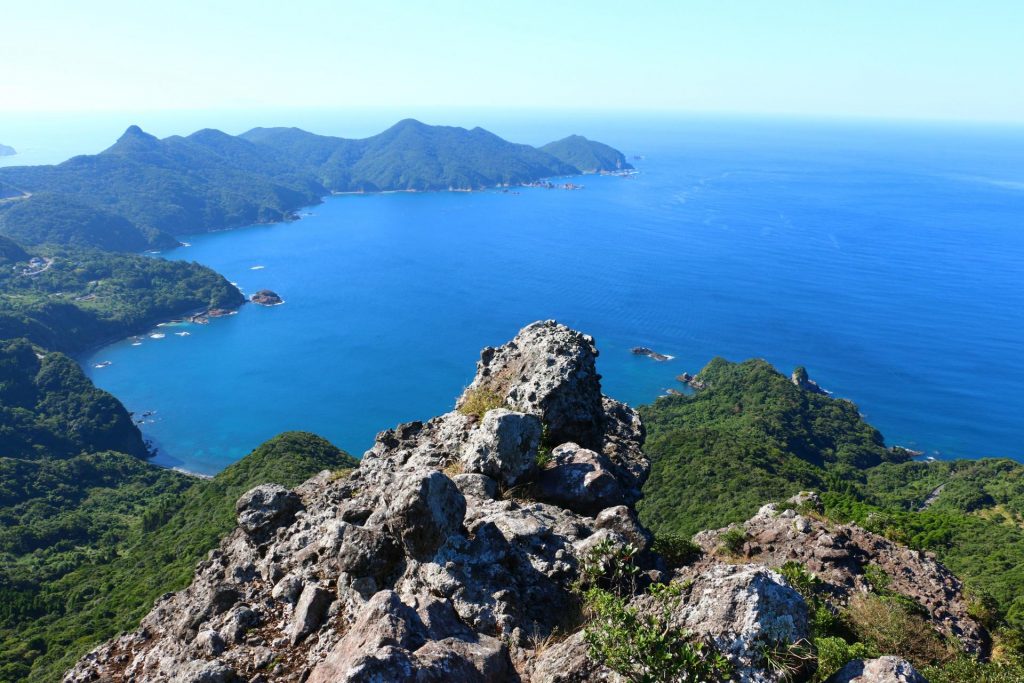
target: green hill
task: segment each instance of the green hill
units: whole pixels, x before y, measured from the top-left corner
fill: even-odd
[[[5,265],[29,260],[29,256],[22,247],[12,240],[6,237],[0,236],[0,265]]]
[[[244,139],[276,149],[296,163],[310,167],[324,187],[332,191],[427,190],[472,189],[531,181],[546,176],[576,174],[578,170],[531,146],[511,143],[480,128],[469,129],[429,125],[407,118],[374,137],[358,140],[318,136],[295,129],[255,129],[241,135]]]
[[[184,137],[174,136],[161,140],[131,125],[113,146],[98,154],[75,157],[59,165],[0,168],[0,199],[33,195],[32,200],[7,202],[8,219],[0,218],[0,231],[27,245],[50,243],[94,246],[108,250],[129,251],[174,245],[171,236],[290,219],[298,208],[319,202],[330,191],[427,190],[470,189],[531,181],[544,177],[580,173],[580,168],[532,146],[511,143],[485,130],[427,125],[408,118],[376,136],[358,140],[320,136],[292,128],[255,129],[236,137],[209,128]],[[575,154],[586,163],[622,155],[602,144],[585,141],[569,145]]]
[[[45,348],[67,352],[78,352],[105,342],[142,332],[157,322],[181,315],[188,311],[209,308],[234,308],[245,302],[242,294],[222,276],[206,267],[191,263],[85,249],[53,248],[39,251],[36,264],[22,268],[0,268],[0,339],[24,337]]]
[[[634,168],[626,160],[623,154],[617,150],[600,142],[592,141],[580,135],[574,135],[542,146],[540,150],[553,156],[568,165],[576,168],[583,173],[595,173],[628,170]]]
[[[764,361],[756,360],[736,364],[715,358],[697,377],[708,386],[689,396],[664,397],[641,410],[648,432],[646,450],[652,460],[652,472],[638,507],[642,520],[659,534],[687,536],[705,528],[717,528],[750,518],[765,502],[782,501],[803,489],[822,491],[828,517],[840,521],[855,521],[868,529],[937,556],[968,583],[990,625],[1012,634],[1011,640],[1024,643],[1024,600],[1019,587],[1024,584],[1024,465],[1006,460],[914,461],[901,449],[886,449],[881,434],[861,418],[854,403],[798,388]]]
[[[23,460],[59,459],[71,457],[87,450],[114,450],[144,458],[147,452],[140,433],[119,401],[106,392],[95,388],[74,361],[60,353],[41,353],[25,340],[0,341],[0,455]]]
[[[178,242],[168,234],[158,231],[141,229],[130,221],[112,212],[83,203],[64,195],[44,193],[34,195],[27,199],[0,204],[0,233],[27,246],[50,244],[91,247],[114,251],[142,251],[152,247],[165,248],[177,246]]]

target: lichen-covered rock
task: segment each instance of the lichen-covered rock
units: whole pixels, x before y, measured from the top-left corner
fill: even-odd
[[[577,632],[565,639],[543,650],[537,657],[529,679],[533,683],[589,683],[593,682],[616,683],[625,683],[626,679],[594,661],[588,654],[588,647],[582,632]]]
[[[827,683],[928,683],[926,679],[907,661],[898,657],[887,656],[869,660],[852,660],[838,672],[828,679]]]
[[[334,600],[331,592],[320,586],[313,584],[307,584],[303,590],[296,605],[292,622],[290,637],[293,644],[297,643],[318,628],[323,622],[330,604]]]
[[[507,488],[517,484],[536,467],[536,460],[542,432],[541,421],[535,416],[501,409],[487,411],[479,425],[470,436],[462,459],[465,472],[483,474],[501,483]]]
[[[593,514],[605,508],[622,504],[627,501],[623,488],[608,457],[573,443],[567,443],[556,447],[552,453],[552,464],[541,472],[536,483],[536,494],[543,500],[587,514]]]
[[[259,485],[243,495],[236,503],[236,510],[239,526],[248,533],[254,534],[274,524],[283,524],[288,522],[292,519],[300,504],[298,496],[284,487],[276,484]]]
[[[512,341],[498,348],[487,347],[482,351],[475,379],[460,399],[459,406],[475,391],[493,392],[501,396],[508,407],[519,412],[536,415],[547,425],[551,437],[558,442],[573,441],[592,448],[600,448],[603,432],[603,414],[599,375],[596,371],[595,361],[598,354],[593,338],[551,320],[534,323],[521,330]]]
[[[640,523],[634,510],[626,505],[620,505],[603,509],[595,518],[595,529],[607,529],[615,532],[627,540],[626,541],[642,551],[649,549],[654,537]]]
[[[672,614],[673,625],[709,638],[734,666],[738,680],[744,683],[767,683],[779,680],[779,675],[766,666],[763,653],[766,648],[783,648],[809,639],[811,635],[808,608],[804,600],[781,576],[761,565],[718,564],[700,572],[686,575],[692,585],[682,604]]]

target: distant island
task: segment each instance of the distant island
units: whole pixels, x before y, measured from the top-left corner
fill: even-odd
[[[17,154],[16,150],[12,147],[0,143],[0,157],[5,156],[13,156]]]
[[[25,246],[48,244],[86,246],[111,251],[139,251],[177,246],[175,235],[294,219],[297,208],[319,203],[324,195],[355,192],[473,190],[528,184],[545,178],[590,173],[618,173],[632,169],[620,151],[576,134],[540,148],[507,141],[483,129],[428,125],[408,118],[377,135],[359,140],[316,135],[296,128],[256,128],[236,137],[213,129],[159,139],[131,125],[113,146],[98,154],[79,156],[57,165],[0,168],[0,219],[0,232]]]

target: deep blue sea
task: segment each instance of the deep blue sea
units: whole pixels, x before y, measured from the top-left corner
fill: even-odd
[[[486,126],[509,139],[536,144],[577,132],[641,156],[635,178],[585,177],[582,192],[540,190],[330,197],[293,223],[182,237],[192,244],[161,255],[210,265],[249,292],[271,287],[287,301],[274,309],[247,305],[237,315],[208,324],[164,327],[162,338],[114,344],[81,360],[92,378],[137,413],[152,411],[143,431],[162,450],[158,462],[212,474],[284,429],[314,431],[359,455],[384,427],[445,412],[472,377],[480,347],[502,343],[530,321],[552,317],[595,336],[606,393],[635,405],[650,402],[718,354],[735,361],[762,356],[787,373],[800,364],[827,389],[852,400],[889,441],[942,457],[1024,456],[1024,129],[893,123],[610,116],[507,118],[491,113],[492,120],[431,120],[427,122]],[[387,127],[390,119],[344,127],[313,119],[294,122],[327,134],[364,135]],[[675,357],[664,364],[629,353],[638,344]]]

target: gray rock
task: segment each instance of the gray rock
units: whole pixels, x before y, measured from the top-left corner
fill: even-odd
[[[608,457],[573,443],[565,443],[552,451],[552,465],[541,472],[536,481],[535,491],[538,498],[586,514],[594,514],[605,508],[622,504],[625,498],[621,484]]]
[[[252,534],[290,522],[296,511],[302,506],[298,496],[284,487],[276,484],[267,484],[258,486],[242,495],[235,505],[239,526],[248,533]]]
[[[802,491],[787,500],[787,502],[798,507],[805,507],[821,513],[824,509],[822,502],[818,494],[813,491]]]
[[[301,593],[304,584],[301,578],[294,574],[288,574],[281,579],[273,588],[271,594],[274,599],[282,600],[289,603],[295,603]]]
[[[722,564],[713,566],[695,575],[687,599],[673,614],[673,624],[698,635],[707,636],[731,662],[741,683],[773,683],[780,679],[777,673],[765,668],[762,651],[764,647],[787,646],[811,637],[807,603],[780,575],[762,566]]]
[[[316,584],[307,584],[303,590],[296,605],[290,635],[292,644],[298,643],[308,635],[320,627],[326,616],[329,607],[334,598],[332,592]]]
[[[928,683],[926,679],[907,661],[901,658],[889,656],[868,660],[855,660],[850,662],[838,672],[828,679],[827,683]]]
[[[520,680],[510,660],[508,650],[499,639],[487,636],[478,636],[470,640],[451,638],[430,641],[415,652],[417,683],[447,683],[453,681],[464,683],[505,683]]]
[[[453,476],[453,481],[464,496],[485,499],[493,499],[497,497],[498,493],[498,483],[493,479],[481,474],[464,473]]]
[[[170,683],[241,683],[242,680],[231,667],[219,660],[205,661],[192,661],[173,672],[169,679]]]
[[[554,443],[573,441],[592,448],[601,448],[604,419],[599,375],[596,371],[595,360],[598,354],[592,338],[549,319],[526,326],[511,342],[497,348],[484,348],[477,366],[477,376],[456,405],[462,405],[471,393],[477,391],[491,391],[502,397],[510,409],[538,416],[548,428]]]
[[[226,646],[224,639],[216,630],[209,629],[199,632],[196,638],[195,643],[196,647],[206,656],[214,657],[222,653]]]
[[[479,425],[470,436],[462,457],[465,472],[483,474],[498,481],[506,487],[514,486],[536,467],[536,458],[542,431],[541,422],[535,415],[513,412],[506,409],[495,409],[487,412]]]
[[[422,646],[426,639],[423,627],[416,612],[402,601],[394,591],[380,591],[368,601],[347,633],[311,672],[308,683],[334,683],[338,681],[372,680],[366,677],[372,672],[386,671],[395,678],[383,678],[379,680],[413,680],[414,665],[409,651]]]
[[[530,679],[531,683],[590,683],[594,681],[613,683],[624,683],[624,678],[592,660],[588,655],[588,646],[583,637],[584,633],[580,631],[542,651],[538,656]]]
[[[384,524],[400,538],[408,554],[418,560],[428,559],[449,537],[460,530],[466,508],[465,498],[452,481],[439,471],[414,470],[395,478],[391,497],[384,514]]]
[[[624,505],[603,509],[595,518],[595,528],[612,530],[624,538],[630,543],[642,551],[649,549],[653,540],[652,535],[640,523],[634,510]]]
[[[360,579],[364,577],[381,578],[395,566],[402,558],[402,551],[395,537],[380,527],[365,526],[361,527],[343,523],[343,539],[338,554],[338,569]]]

